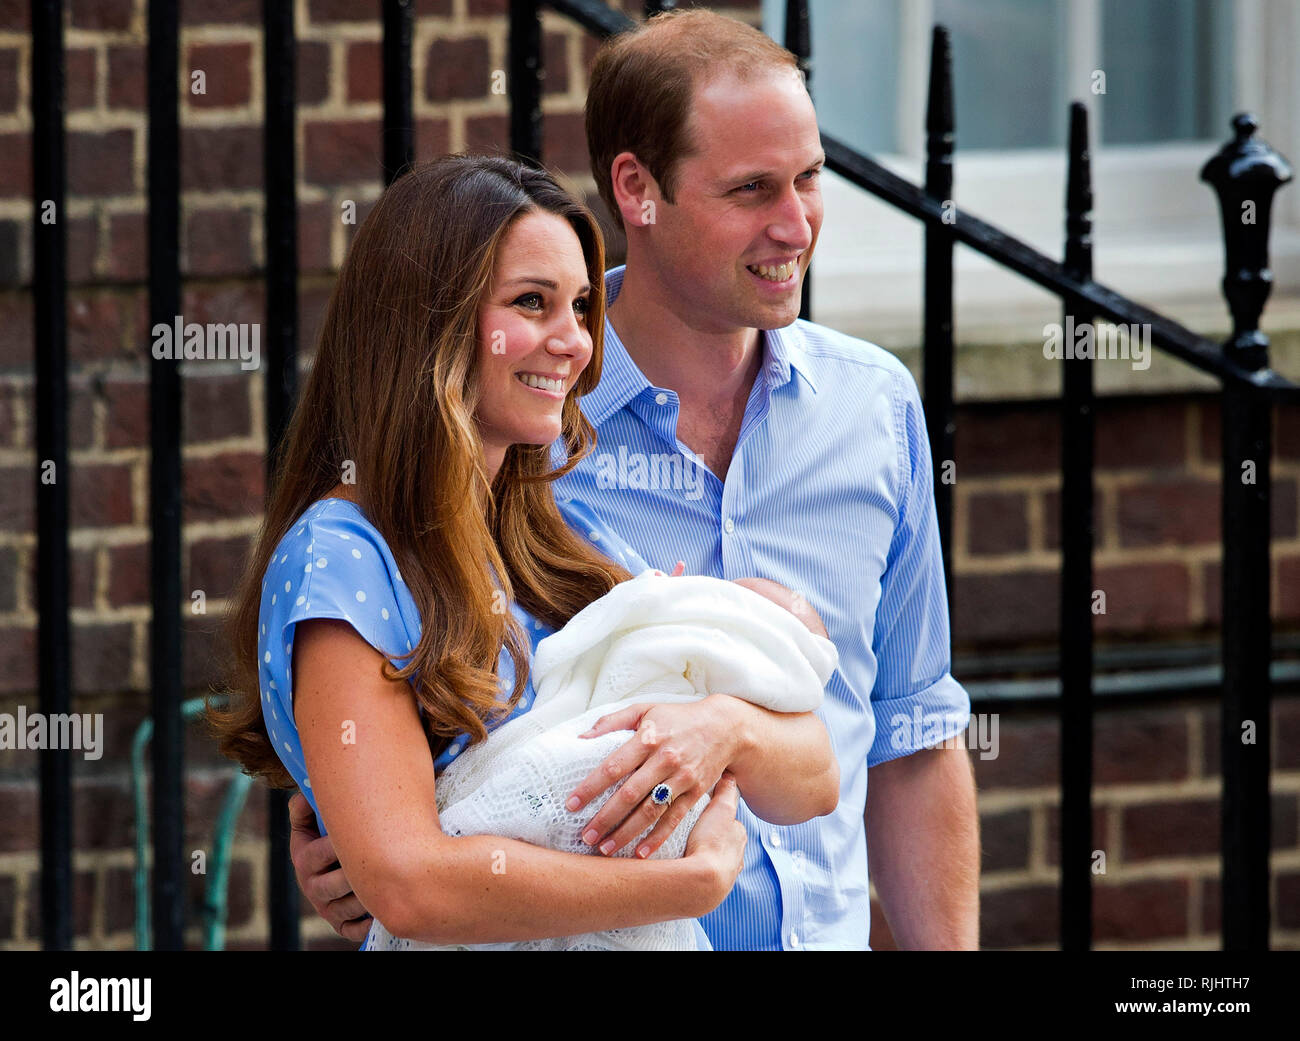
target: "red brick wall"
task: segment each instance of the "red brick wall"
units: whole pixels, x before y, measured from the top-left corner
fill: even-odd
[[[1217,702],[1186,697],[1166,704],[1098,710],[1094,730],[1093,848],[1105,854],[1105,872],[1093,876],[1094,945],[1099,948],[1219,949],[1220,945],[1220,734]],[[1059,724],[1055,713],[1023,710],[1001,713],[998,757],[984,761],[973,751],[981,821],[981,944],[986,947],[1056,947],[1059,930]],[[1277,699],[1272,716],[1272,867],[1273,947],[1295,947],[1300,921],[1300,784],[1300,702],[1292,697]],[[873,901],[872,947],[891,949],[894,941]]]
[[[148,440],[144,4],[141,0],[73,0],[67,6],[69,314],[74,709],[105,714],[107,751],[97,763],[74,758],[76,943],[95,948],[132,945],[134,824],[128,786],[130,737],[148,712]],[[1108,613],[1098,618],[1099,640],[1206,635],[1218,620],[1217,412],[1208,398],[1185,396],[1098,406],[1098,585],[1108,593]],[[1106,711],[1098,721],[1097,845],[1107,851],[1109,873],[1097,880],[1097,940],[1117,944],[1216,945],[1217,775],[1213,705],[1190,700],[1149,709]],[[260,4],[250,0],[182,4],[182,71],[205,70],[207,95],[182,94],[183,313],[194,321],[264,321]],[[1051,405],[997,403],[958,410],[954,633],[960,653],[1053,644],[1057,609],[1057,427]],[[0,712],[35,706],[34,394],[31,271],[30,45],[27,0],[0,0],[0,489]],[[352,229],[338,218],[344,201],[356,202],[359,222],[380,190],[379,26],[373,3],[311,0],[298,6],[300,340],[306,353]],[[231,365],[184,369],[184,590],[204,590],[208,613],[189,617],[184,651],[188,692],[200,693],[219,676],[217,628],[243,554],[256,530],[263,487],[263,383]],[[1000,758],[976,762],[984,831],[983,934],[987,946],[1051,945],[1055,932],[1056,727],[1051,715],[1004,711]],[[507,99],[490,93],[490,73],[505,66],[505,0],[420,0],[413,52],[418,156],[506,145]],[[0,947],[39,944],[38,825],[35,753],[0,750]],[[546,157],[599,207],[587,168],[580,109],[595,41],[550,13],[544,19]],[[1290,699],[1275,710],[1275,944],[1300,946],[1300,846],[1297,841],[1300,717]],[[1274,615],[1288,627],[1300,620],[1300,543],[1296,528],[1300,424],[1294,413],[1277,417]],[[265,796],[255,788],[235,836],[228,945],[261,947],[267,940]],[[197,730],[187,742],[186,848],[211,850],[211,830],[230,770]],[[346,948],[312,916],[303,922],[308,944]],[[201,876],[193,876],[189,922],[196,923]],[[756,2],[731,9],[754,21]],[[889,945],[878,914],[876,945]]]
[[[1099,399],[1096,408],[1096,439],[1094,588],[1105,592],[1105,613],[1094,616],[1098,645],[1146,639],[1213,636],[1221,619],[1220,558],[1221,517],[1220,488],[1221,432],[1215,395],[1184,394],[1153,397]],[[1058,634],[1060,543],[1060,420],[1057,405],[1050,403],[984,403],[957,409],[954,538],[954,637],[958,651],[976,652],[1000,645],[1054,644]],[[1272,611],[1277,628],[1295,630],[1300,619],[1300,543],[1297,526],[1297,480],[1300,476],[1300,408],[1274,409]]]

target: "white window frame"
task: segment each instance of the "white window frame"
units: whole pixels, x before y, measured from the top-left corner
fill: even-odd
[[[1197,328],[1225,309],[1218,291],[1223,265],[1221,228],[1216,195],[1199,177],[1200,166],[1232,135],[1228,125],[1210,140],[1096,146],[1101,130],[1098,104],[1089,87],[1101,43],[1101,0],[1071,0],[1067,8],[1068,82],[1078,86],[1070,95],[1089,105],[1094,197],[1094,276],[1100,281]],[[827,215],[813,264],[813,319],[886,345],[915,343],[921,315],[921,224],[830,173],[822,179]],[[1048,149],[959,151],[955,157],[954,194],[957,205],[1058,258],[1064,243],[1065,149]],[[1234,0],[1234,111],[1252,110],[1261,122],[1260,135],[1287,157],[1300,163],[1300,74],[1293,57],[1300,52],[1300,6],[1285,0]],[[1061,307],[1054,297],[961,246],[955,256],[955,289],[959,341],[1030,339]],[[901,5],[898,107],[899,154],[872,156],[900,175],[920,184],[924,166],[924,125],[933,6],[931,0],[905,0]],[[1293,183],[1275,195],[1271,255],[1277,297],[1300,291],[1300,184]]]

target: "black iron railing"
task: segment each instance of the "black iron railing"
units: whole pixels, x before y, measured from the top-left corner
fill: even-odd
[[[183,947],[183,783],[181,531],[181,379],[178,367],[169,361],[153,359],[150,374],[150,446],[151,600],[150,653],[154,731],[151,749],[153,776],[153,944],[155,950],[175,950]],[[148,174],[149,307],[151,328],[158,323],[169,325],[181,311],[179,254],[180,196],[178,61],[178,7],[152,1],[148,6]]]
[[[1268,368],[1267,341],[1257,326],[1268,291],[1268,210],[1273,190],[1291,176],[1284,162],[1252,139],[1253,121],[1238,116],[1237,138],[1203,171],[1223,202],[1228,274],[1223,282],[1235,323],[1229,343],[1217,345],[1091,279],[1090,165],[1086,109],[1071,106],[1064,261],[1056,261],[952,204],[954,127],[950,45],[945,29],[934,28],[923,186],[915,185],[824,133],[828,168],[925,225],[923,390],[935,469],[954,457],[953,356],[953,251],[961,243],[1056,295],[1076,325],[1097,318],[1149,327],[1152,345],[1218,379],[1223,389],[1223,940],[1225,948],[1264,948],[1268,942],[1270,620],[1269,595],[1270,405],[1300,402],[1300,389]],[[59,479],[37,480],[41,710],[66,713],[69,705],[66,300],[65,223],[40,219],[47,204],[62,216],[65,190],[62,2],[32,0],[32,81],[38,457]],[[1061,632],[1059,659],[1062,727],[1061,936],[1065,948],[1087,948],[1091,940],[1091,751],[1094,660],[1091,621],[1093,526],[1093,384],[1086,358],[1065,362],[1061,403],[1063,442]],[[153,742],[154,948],[177,949],[183,936],[180,518],[180,382],[175,364],[155,361],[151,369],[152,683]],[[269,466],[293,405],[297,369],[294,5],[264,2],[265,162],[268,327],[266,421]],[[170,323],[179,310],[179,157],[176,4],[152,0],[148,7],[150,320]],[[68,948],[71,942],[69,753],[48,751],[41,758],[42,923],[45,947]],[[411,0],[383,0],[383,180],[389,184],[414,156],[411,62]],[[511,0],[509,11],[510,146],[519,157],[542,162],[540,1]],[[298,944],[297,890],[288,859],[285,799],[272,795],[270,890],[273,946],[284,950]],[[597,0],[548,0],[547,6],[601,38],[634,27],[634,21]],[[786,42],[811,76],[807,0],[787,0]],[[934,490],[951,592],[952,488],[939,482]],[[1233,208],[1245,200],[1256,204],[1255,223],[1244,226]],[[1254,743],[1239,740],[1245,721],[1255,724]],[[1253,464],[1253,483],[1241,480],[1245,463]],[[675,5],[650,2],[646,16]],[[806,280],[803,316],[809,314],[810,280]]]
[[[36,479],[39,634],[38,639],[39,696],[42,714],[70,712],[68,489],[68,395],[66,361],[66,263],[63,23],[61,4],[32,5],[32,68],[44,72],[32,82],[34,279],[36,390],[36,445],[40,471],[51,473],[54,480]],[[71,754],[69,749],[48,750],[40,757],[41,881],[42,938],[45,948],[66,949],[71,946]],[[43,220],[48,211],[55,219]]]
[[[266,357],[267,367],[264,422],[267,442],[266,469],[268,480],[296,398],[298,321],[297,306],[296,93],[296,45],[292,4],[268,2],[263,4],[265,112],[264,117],[264,167],[266,268],[265,273],[267,318]],[[270,938],[273,950],[291,950],[299,947],[299,893],[289,854],[288,792],[273,789],[268,794]]]

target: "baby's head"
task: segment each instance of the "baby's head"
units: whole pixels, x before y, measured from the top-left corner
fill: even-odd
[[[732,580],[737,584],[756,592],[795,615],[809,631],[817,635],[828,638],[828,633],[819,616],[803,596],[772,580],[761,578],[743,578]]]

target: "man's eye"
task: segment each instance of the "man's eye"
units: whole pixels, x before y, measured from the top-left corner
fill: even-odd
[[[540,293],[528,293],[514,300],[512,304],[525,306],[530,309],[539,309],[542,305],[542,298]]]
[[[760,186],[760,182],[749,182],[734,189],[738,192],[751,193],[750,189],[756,190]]]

